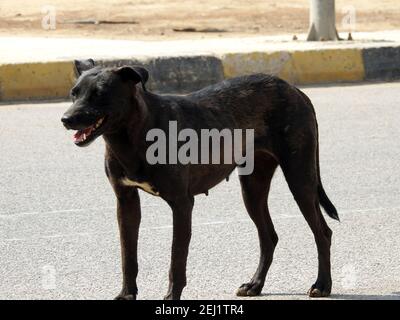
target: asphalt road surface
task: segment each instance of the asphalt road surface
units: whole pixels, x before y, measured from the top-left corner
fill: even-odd
[[[0,105],[0,299],[111,299],[119,292],[121,283],[119,243],[115,212],[115,200],[103,170],[104,143],[100,138],[90,148],[78,149],[72,142],[71,132],[64,131],[59,119],[69,103]],[[326,218],[334,233],[332,248],[333,286],[333,299],[400,299],[400,111],[400,83],[345,86],[333,86],[304,89],[314,102],[319,120],[322,179],[327,193],[337,207],[341,218],[341,223]],[[228,182],[224,182],[211,190],[208,197],[202,195],[197,197],[194,211],[193,233],[188,264],[188,285],[183,294],[183,299],[233,299],[236,288],[250,279],[258,263],[259,247],[255,228],[245,211],[241,198],[237,174]],[[279,170],[274,178],[270,196],[270,210],[280,239],[261,299],[307,299],[306,292],[317,276],[317,256],[313,236],[296,205]],[[140,299],[161,299],[166,292],[172,231],[170,210],[162,200],[141,192],[143,211],[139,248],[139,270],[138,282]]]

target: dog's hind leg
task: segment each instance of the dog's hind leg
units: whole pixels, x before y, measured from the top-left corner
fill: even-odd
[[[278,237],[276,233],[269,213],[267,201],[271,180],[278,164],[274,158],[265,153],[259,153],[255,155],[254,164],[254,170],[252,174],[240,176],[240,180],[244,202],[248,213],[255,224],[258,232],[260,247],[260,257],[258,267],[250,282],[241,285],[237,292],[237,296],[255,296],[260,294],[263,287],[268,270],[272,262],[274,250],[278,241]]]
[[[312,231],[315,239],[318,253],[318,276],[316,281],[309,290],[309,297],[321,297],[328,296],[331,292],[332,283],[331,276],[330,250],[332,233],[323,216],[320,207],[318,190],[320,183],[317,166],[316,147],[316,143],[319,143],[314,139],[307,139],[296,152],[286,152],[280,163],[284,174],[290,189],[301,211]]]
[[[167,300],[179,300],[182,292],[186,284],[186,266],[190,240],[191,238],[191,223],[192,211],[194,203],[194,198],[190,196],[179,198],[173,201],[167,201],[173,212],[173,236],[171,258],[171,262],[169,274],[169,286],[168,291],[164,299]]]

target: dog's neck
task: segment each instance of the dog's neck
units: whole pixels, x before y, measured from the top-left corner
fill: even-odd
[[[150,129],[154,127],[155,119],[154,120],[155,114],[151,109],[152,98],[150,100],[145,96],[150,96],[139,89],[131,103],[132,114],[126,118],[126,120],[122,126],[117,130],[111,133],[104,134],[103,137],[106,143],[108,152],[111,151],[112,153],[118,160],[125,170],[134,171],[134,167],[140,167],[142,161],[144,161],[147,148],[146,139],[146,134]]]

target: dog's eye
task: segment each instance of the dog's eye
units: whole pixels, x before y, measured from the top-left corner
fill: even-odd
[[[72,89],[70,93],[71,97],[75,97],[79,94],[79,90],[77,89]]]
[[[72,89],[70,93],[70,96],[73,101],[75,100],[79,93],[79,90],[77,89]]]

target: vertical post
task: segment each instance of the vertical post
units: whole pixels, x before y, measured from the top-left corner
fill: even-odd
[[[338,34],[336,29],[335,18],[335,0],[310,0],[310,26],[307,41],[328,41],[339,40]]]

